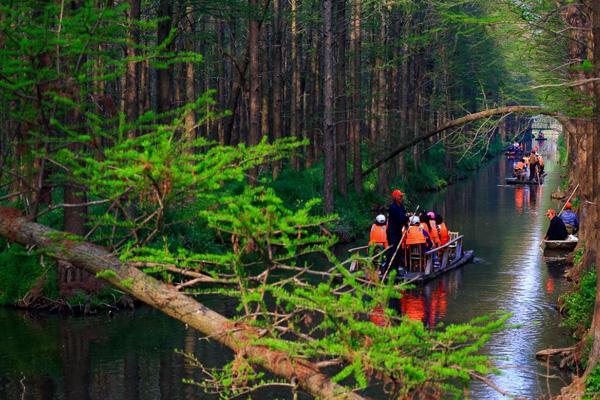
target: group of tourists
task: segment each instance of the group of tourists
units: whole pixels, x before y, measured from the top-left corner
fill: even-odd
[[[392,203],[388,209],[388,217],[382,213],[378,214],[371,228],[369,245],[377,245],[387,249],[385,260],[381,265],[382,270],[388,269],[388,266],[401,269],[406,265],[406,253],[411,246],[420,246],[423,254],[430,249],[439,247],[450,241],[449,231],[441,215],[433,211],[423,212],[418,215],[409,215],[403,205],[404,193],[397,189],[392,192]]]
[[[572,203],[567,202],[564,210],[559,217],[554,209],[547,209],[546,216],[550,219],[550,223],[544,240],[566,240],[570,234],[576,234],[579,228],[579,223],[577,215],[572,209]]]
[[[519,161],[515,163],[513,171],[514,176],[519,180],[522,181],[528,180],[533,181],[539,181],[544,173],[544,162],[543,158],[541,154],[537,154],[538,149],[537,145]]]
[[[524,151],[524,144],[522,143],[514,142],[513,144],[509,145],[507,149],[506,150],[507,153],[514,153],[516,154],[525,152]]]

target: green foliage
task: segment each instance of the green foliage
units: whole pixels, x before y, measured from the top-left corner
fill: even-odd
[[[596,366],[590,373],[586,378],[585,383],[585,391],[583,399],[588,400],[592,400],[597,398],[600,394],[600,366],[596,364]]]
[[[96,277],[98,278],[105,279],[115,279],[118,277],[116,273],[112,270],[107,269],[96,273]]]
[[[576,288],[571,293],[567,294],[562,297],[564,306],[565,317],[563,324],[576,332],[576,336],[590,328],[592,319],[596,292],[596,271],[592,269],[582,274],[579,282]]]
[[[50,296],[55,296],[55,274],[53,270],[53,261],[47,266],[40,264],[40,255],[35,252],[29,253],[24,247],[14,244],[8,246],[4,244],[4,248],[0,255],[0,305],[10,305],[22,300],[36,284],[41,284],[39,288]]]

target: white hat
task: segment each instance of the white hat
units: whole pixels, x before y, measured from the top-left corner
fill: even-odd
[[[410,220],[410,223],[414,225],[419,224],[420,222],[420,218],[417,216],[412,216]]]
[[[386,218],[385,215],[381,214],[380,214],[376,216],[376,222],[380,224],[384,224],[386,222]]]

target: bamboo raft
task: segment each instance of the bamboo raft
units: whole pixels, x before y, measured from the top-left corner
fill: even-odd
[[[412,283],[424,283],[452,270],[456,269],[470,262],[474,257],[474,250],[463,251],[462,244],[463,236],[455,232],[450,232],[450,241],[444,245],[435,248],[423,253],[420,245],[410,246],[406,253],[405,266],[407,268],[396,276],[396,280],[401,281],[409,281]],[[355,261],[350,267],[350,271],[354,272],[360,267]],[[347,251],[352,252],[366,249],[370,246],[361,246]],[[438,263],[434,263],[434,259],[433,255],[441,252]],[[398,257],[404,256],[399,252]]]
[[[540,177],[540,181],[534,180],[519,180],[519,179],[515,177],[505,178],[505,183],[509,185],[532,185],[536,186],[539,185],[543,185],[545,176],[546,176],[546,173],[543,173]]]
[[[454,237],[446,244],[430,250],[420,256],[420,245],[410,249],[410,253],[405,272],[397,276],[398,280],[414,282],[415,283],[424,283],[434,279],[443,274],[456,269],[470,262],[474,257],[474,250],[463,251],[462,244],[463,236],[456,233]],[[434,263],[433,255],[440,252],[441,250],[443,255],[439,256],[439,264]]]

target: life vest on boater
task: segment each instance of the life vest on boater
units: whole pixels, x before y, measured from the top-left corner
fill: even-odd
[[[421,226],[411,225],[406,233],[405,241],[405,245],[407,246],[420,244],[424,244],[427,242],[425,236],[423,232],[425,230]]]
[[[435,247],[436,247],[442,244],[441,243],[436,224],[435,220],[430,220],[429,223],[429,228],[430,226],[429,233],[430,237]]]
[[[439,232],[439,236],[442,246],[450,241],[449,232],[447,227],[443,221],[442,223],[438,225]]]
[[[369,246],[374,245],[372,244],[381,245],[385,248],[389,246],[387,238],[387,225],[383,225],[373,224],[371,228]]]

